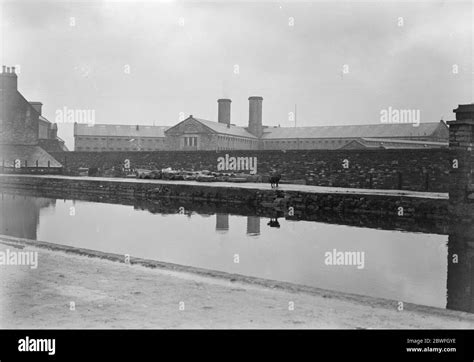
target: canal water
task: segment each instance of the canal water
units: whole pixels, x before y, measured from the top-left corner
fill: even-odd
[[[199,214],[182,208],[176,203],[176,213],[153,213],[136,206],[8,194],[3,192],[1,199],[0,234],[33,239],[107,252],[120,253],[143,258],[306,285],[326,289],[384,298],[430,306],[446,308],[448,297],[448,235],[394,231],[303,221],[278,220],[253,216],[242,216],[223,213],[215,214]],[[338,252],[358,252],[358,263],[351,261],[357,265],[330,265],[328,257]]]

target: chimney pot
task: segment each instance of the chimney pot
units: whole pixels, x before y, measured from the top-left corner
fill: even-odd
[[[11,92],[17,91],[17,78],[16,73],[13,77],[12,74],[12,69],[14,72],[14,67],[12,68],[8,67],[5,65],[2,66],[3,71],[2,75],[3,75],[0,82],[0,89],[8,92],[13,91]]]
[[[12,73],[15,73],[15,67],[14,66],[10,69],[12,69]]]

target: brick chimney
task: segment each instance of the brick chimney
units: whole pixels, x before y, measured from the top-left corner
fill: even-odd
[[[250,133],[259,138],[263,135],[262,119],[262,107],[263,97],[257,96],[250,96],[249,99],[249,124],[248,129]]]
[[[474,103],[468,104],[460,105],[452,111],[456,114],[456,120],[446,122],[449,126],[449,148],[462,149],[470,151],[474,148]]]
[[[453,112],[454,112],[456,116],[456,120],[464,120],[469,119],[474,120],[474,103],[470,103],[472,104],[467,104],[459,105],[458,108],[454,109]]]
[[[54,124],[51,124],[49,138],[52,139],[56,139],[57,137],[58,127],[56,123],[52,123]]]
[[[226,125],[230,126],[231,110],[231,100],[229,99],[218,99],[218,123],[228,124]]]
[[[10,68],[3,65],[2,68],[2,73],[0,73],[0,89],[9,92],[13,91],[17,91],[17,76],[15,72],[15,67]]]

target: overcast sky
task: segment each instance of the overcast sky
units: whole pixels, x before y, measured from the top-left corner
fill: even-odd
[[[248,122],[248,96],[262,95],[264,125],[295,126],[288,116],[297,103],[297,124],[303,126],[380,123],[380,111],[389,108],[421,110],[421,123],[454,118],[452,111],[459,104],[473,102],[472,3],[455,1],[391,2],[382,1],[360,2],[256,2],[107,2],[78,2],[70,3],[30,1],[1,2],[0,59],[2,64],[20,66],[19,91],[30,101],[43,101],[43,115],[54,122],[57,109],[95,110],[95,123],[175,125],[181,113],[217,121],[217,98],[232,98],[231,122],[245,127]],[[60,124],[59,135],[73,148],[72,125]],[[453,72],[457,64],[458,73]]]

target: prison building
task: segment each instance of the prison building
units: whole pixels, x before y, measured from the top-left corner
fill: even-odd
[[[439,122],[421,123],[417,126],[410,124],[373,124],[338,126],[294,127],[267,127],[263,128],[262,148],[268,150],[313,149],[369,148],[380,147],[393,148],[448,147],[449,128],[444,121]]]
[[[191,115],[186,119],[175,126],[165,131],[166,137],[166,142],[169,150],[183,150],[187,151],[208,150],[247,150],[258,149],[258,139],[244,128],[233,125],[216,122],[196,118]]]
[[[271,127],[263,125],[262,116],[263,97],[251,96],[249,100],[249,115],[247,127],[231,124],[231,99],[218,99],[217,122],[199,118],[192,115],[171,127],[162,126],[98,125],[76,124],[74,129],[75,143],[75,151],[153,151],[157,150],[188,151],[212,150],[219,151],[244,150],[288,150],[325,149],[404,148],[435,148],[448,147],[448,127],[444,121],[420,123],[416,125],[410,123],[388,124],[372,124],[337,126],[292,127]]]
[[[164,131],[170,127],[164,126],[122,125],[104,124],[82,124],[74,123],[74,138],[75,144],[74,149],[77,151],[88,151],[92,152],[109,151],[153,151],[166,150]]]
[[[174,126],[165,131],[168,149],[173,150],[253,150],[259,148],[259,142],[257,130],[257,125],[261,123],[261,97],[249,97],[249,127],[245,128],[231,123],[231,99],[218,99],[218,121],[215,122],[198,118],[191,116]]]

